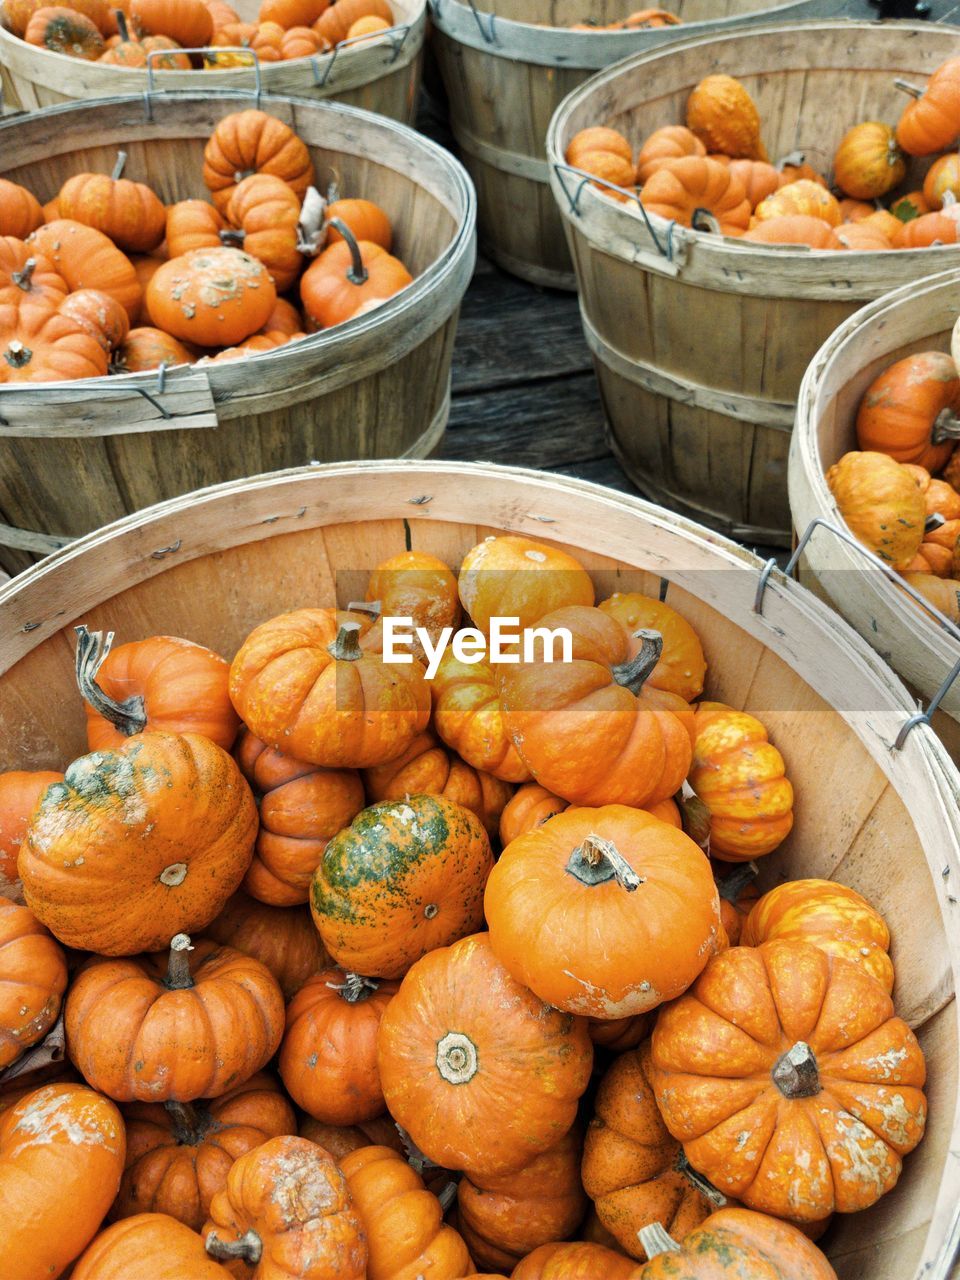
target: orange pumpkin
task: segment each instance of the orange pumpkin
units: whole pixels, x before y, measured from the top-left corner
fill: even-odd
[[[17,857],[30,819],[49,784],[63,781],[63,773],[51,771],[10,771],[0,774],[0,892],[5,894],[18,883]]]
[[[296,1133],[296,1120],[293,1109],[270,1076],[259,1074],[207,1104],[179,1102],[127,1104],[123,1109],[127,1140],[126,1166],[111,1216],[125,1219],[141,1213],[164,1213],[199,1232],[206,1220],[213,1196],[225,1185],[230,1166],[240,1156],[276,1135]]]
[[[314,178],[313,164],[306,146],[284,122],[262,111],[252,109],[223,117],[218,123],[204,151],[203,179],[218,210],[224,214],[236,184],[255,173],[267,173],[278,177],[287,183],[301,200]]]
[[[820,218],[833,227],[839,226],[842,220],[842,214],[839,203],[831,193],[817,183],[807,180],[800,180],[784,185],[757,206],[754,214],[759,222],[776,217],[791,216],[812,216]]]
[[[27,43],[64,55],[90,61],[98,60],[104,49],[103,36],[94,22],[84,14],[72,8],[61,6],[46,6],[35,10],[27,23],[23,38]]]
[[[842,245],[837,233],[824,219],[807,215],[790,214],[781,216],[771,217],[759,222],[744,235],[743,240],[753,243],[788,244],[803,245],[812,249],[841,249]]]
[[[931,211],[922,190],[910,192],[894,200],[890,206],[890,212],[900,221],[905,223],[913,220],[922,215]]]
[[[641,1241],[651,1261],[634,1275],[634,1280],[668,1280],[680,1272],[694,1280],[720,1275],[767,1276],[781,1280],[838,1280],[829,1262],[803,1230],[765,1215],[738,1208],[724,1208],[714,1213],[678,1244],[658,1223],[642,1229]]]
[[[0,319],[0,383],[44,382],[91,378],[104,375],[107,371],[107,358],[101,344],[72,319],[44,306],[24,306],[14,313],[9,327],[3,327]]]
[[[18,310],[27,303],[40,306],[45,310],[59,310],[68,295],[69,287],[50,258],[27,243],[13,236],[1,236],[0,241],[0,307]]]
[[[634,592],[618,593],[599,603],[598,608],[619,622],[631,638],[631,652],[639,651],[643,641],[634,639],[634,633],[645,628],[658,632],[664,642],[660,659],[647,678],[647,686],[676,694],[690,703],[702,693],[707,666],[700,641],[692,626],[666,602]]]
[[[956,243],[958,236],[958,224],[957,219],[944,213],[934,211],[920,216],[903,224],[898,230],[893,239],[894,249],[913,249],[934,247]]]
[[[310,976],[329,966],[329,959],[314,926],[308,910],[304,907],[280,908],[265,904],[239,891],[225,905],[221,912],[205,929],[205,935],[217,942],[254,957],[266,966],[276,979],[286,999],[291,999]]]
[[[923,183],[923,195],[931,210],[940,210],[946,204],[955,203],[960,195],[960,156],[954,153],[938,158],[928,171]]]
[[[834,156],[834,175],[836,183],[847,196],[862,200],[872,200],[880,198],[902,182],[906,172],[906,161],[897,144],[894,129],[882,122],[870,121],[853,126],[843,137]]]
[[[648,180],[667,160],[680,158],[684,156],[706,156],[706,148],[691,130],[681,125],[661,127],[648,136],[640,150],[636,163],[636,183],[642,187]],[[625,159],[630,159],[632,155],[628,145]]]
[[[106,235],[96,229],[70,219],[57,218],[36,230],[29,238],[30,245],[51,260],[71,291],[88,288],[96,289],[113,297],[125,308],[132,324],[136,322],[142,301],[142,292],[136,272],[129,258],[120,251]]]
[[[512,1273],[511,1280],[595,1280],[599,1276],[605,1280],[636,1280],[636,1263],[603,1245],[587,1242],[545,1244],[535,1250],[519,1263]]]
[[[528,783],[519,787],[503,809],[499,826],[500,839],[504,847],[520,836],[534,830],[547,821],[567,808],[569,803],[535,783]]]
[[[0,236],[11,236],[22,240],[43,223],[44,217],[42,208],[34,196],[25,188],[6,179],[0,178]]]
[[[773,165],[761,160],[739,159],[730,161],[729,167],[730,173],[740,181],[744,187],[751,210],[755,210],[760,203],[784,185],[783,176]]]
[[[253,958],[204,940],[194,945],[183,933],[174,936],[168,953],[117,959],[96,957],[86,963],[71,985],[64,1013],[68,1054],[88,1082],[117,1101],[184,1102],[220,1096],[260,1071],[281,1044],[284,1014],[283,996],[269,969]]]
[[[379,1041],[380,1078],[388,1108],[424,1154],[438,1164],[482,1177],[515,1171],[560,1140],[575,1120],[578,1100],[589,1082],[593,1052],[585,1021],[552,1009],[515,981],[494,956],[486,935],[480,934],[428,953],[407,974],[382,1019]],[[491,1117],[488,1099],[499,1096],[509,1097],[512,1104]]]
[[[163,945],[169,930],[201,928],[210,921],[237,887],[249,863],[256,831],[256,808],[250,791],[230,756],[203,736],[144,733],[126,741],[120,748],[78,758],[67,769],[64,782],[48,786],[28,826],[18,861],[27,903],[42,922],[66,945],[107,955],[128,955]]]
[[[323,329],[340,324],[383,303],[414,281],[401,261],[387,253],[380,245],[367,241],[357,241],[344,222],[337,228],[343,238],[322,251],[307,269],[300,281],[300,295],[304,310],[313,327]],[[338,5],[349,1],[338,0]]]
[[[143,1266],[149,1267],[150,1280],[231,1280],[231,1273],[207,1256],[202,1238],[183,1224],[164,1214],[140,1214],[115,1223],[100,1233],[85,1252],[72,1273],[71,1280],[132,1280],[139,1275],[144,1275]]]
[[[643,1013],[682,993],[699,974],[716,944],[720,926],[719,900],[710,869],[699,848],[685,834],[639,810],[613,805],[597,809],[571,808],[507,846],[487,880],[484,903],[491,948],[510,974],[544,1001],[570,1013],[601,1018],[618,1019]]]
[[[882,252],[891,250],[893,246],[885,234],[876,226],[862,222],[846,224],[838,228],[836,234],[841,246],[848,251]]]
[[[150,281],[146,295],[146,309],[153,324],[181,340],[205,347],[232,345],[242,341],[260,328],[272,310],[276,299],[276,287],[261,261],[238,249],[222,247],[196,250],[162,264]]]
[[[167,207],[165,237],[169,258],[177,258],[196,249],[217,247],[222,243],[221,234],[227,227],[227,223],[214,206],[204,200],[191,199],[177,202]]]
[[[7,1207],[0,1239],[0,1273],[13,1280],[52,1280],[66,1271],[94,1236],[116,1193],[124,1163],[125,1139],[123,1123],[115,1104],[83,1085],[50,1084],[30,1093],[0,1116],[0,1203]]]
[[[159,368],[163,363],[169,367],[192,363],[194,358],[191,352],[179,341],[161,330],[150,327],[139,327],[130,330],[128,335],[115,352],[114,363],[118,372],[141,372]]]
[[[30,1047],[42,1039],[56,1021],[67,980],[66,962],[62,950],[27,908],[0,898],[0,1071],[10,1066]]]
[[[760,894],[755,882],[758,872],[755,864],[749,862],[740,864],[732,868],[722,863],[715,864],[714,871],[720,898],[721,920],[730,946],[740,945],[744,925]]]
[[[909,473],[884,452],[849,452],[829,469],[826,478],[840,515],[856,538],[892,567],[902,571],[910,564],[923,542],[926,516],[924,499]]]
[[[46,0],[5,0],[4,9],[4,24],[14,34],[23,38],[30,19],[36,11],[47,6]],[[103,36],[109,34],[112,17],[108,0],[74,0],[68,7],[90,19]]]
[[[749,226],[751,210],[744,185],[729,169],[708,157],[689,156],[665,162],[648,180],[643,189],[643,205],[648,212],[679,223],[684,226],[717,231],[723,235],[741,235]]]
[[[727,75],[711,75],[702,80],[689,95],[686,107],[686,124],[704,144],[708,152],[720,152],[731,157],[765,161],[768,157],[760,136],[759,114],[754,102],[741,82]]]
[[[175,40],[182,48],[201,48],[208,45],[213,34],[213,20],[209,10],[202,0],[130,0],[130,16],[146,35],[163,35]]]
[[[310,27],[319,19],[329,6],[330,0],[262,0],[258,15],[258,23],[274,23],[285,29],[301,27]]]
[[[410,617],[415,628],[424,628],[435,647],[444,627],[455,628],[460,619],[457,581],[449,567],[444,561],[428,553],[410,550],[390,557],[382,562],[372,571],[364,598],[377,610],[379,617]],[[411,649],[415,657],[426,663],[428,657],[419,638],[415,634]],[[379,621],[371,628],[370,639],[379,639],[381,633]],[[389,225],[379,227],[379,234],[389,242]],[[377,207],[371,205],[370,223],[376,222]],[[330,227],[330,239],[340,235],[334,227]],[[335,203],[367,204],[360,201]]]
[[[471,1262],[464,1240],[456,1230],[443,1222],[444,1207],[402,1155],[388,1147],[370,1146],[349,1153],[339,1162],[364,1227],[369,1253],[366,1274],[367,1280],[399,1280],[420,1275],[430,1276],[432,1280],[452,1280],[467,1275]]]
[[[656,631],[640,631],[641,648],[631,657],[631,642],[621,624],[601,610],[573,606],[542,617],[540,626],[551,630],[563,627],[570,632],[572,661],[559,664],[540,661],[505,667],[501,680],[500,703],[506,728],[524,762],[541,785],[574,803],[591,805],[624,804],[641,807],[673,796],[684,780],[691,760],[692,713],[687,703],[675,694],[643,687],[647,676],[660,660],[663,642]]]
[[[911,156],[925,156],[949,149],[960,133],[960,58],[949,58],[934,71],[925,88],[904,110],[897,125],[896,138],[901,148]]]
[[[228,689],[229,667],[224,659],[206,647],[178,637],[157,636],[111,648],[112,632],[104,643],[102,633],[78,626],[77,679],[85,703],[87,740],[90,751],[116,749],[132,736],[143,732],[200,734],[226,750],[231,749],[240,721],[230,701]]]
[[[904,1156],[921,1141],[926,1117],[924,1057],[914,1035],[895,1014],[889,994],[861,968],[805,942],[775,941],[758,948],[738,947],[715,956],[690,991],[660,1013],[653,1035],[651,1080],[666,1127],[683,1144],[688,1161],[722,1191],[754,1209],[807,1222],[817,1222],[835,1210],[848,1213],[870,1206],[898,1181]]]
[[[120,177],[127,156],[122,152],[112,174],[82,173],[69,178],[61,188],[58,197],[59,216],[93,227],[107,235],[119,248],[129,253],[148,253],[164,240],[166,212],[162,203],[149,186]]]
[[[308,979],[289,1005],[279,1059],[279,1070],[287,1092],[304,1112],[323,1123],[350,1126],[375,1118],[386,1110],[377,1066],[377,1036],[382,1016],[397,988],[396,982],[380,982],[330,967]]]
[[[292,906],[308,902],[310,882],[329,840],[352,821],[364,806],[364,789],[355,771],[325,769],[297,760],[267,745],[244,729],[235,753],[238,764],[259,799],[260,825],[254,857],[244,881],[244,889],[259,901],[277,906]]]
[[[299,275],[303,259],[297,248],[300,200],[289,186],[281,179],[272,175],[258,173],[240,182],[234,189],[227,207],[227,219],[242,235],[243,249],[265,266],[279,293],[285,292]]]
[[[441,660],[431,685],[434,709],[434,727],[440,738],[470,766],[503,781],[511,783],[527,781],[531,774],[507,734],[499,700],[499,686],[493,668],[484,660],[473,663],[460,662],[452,649],[448,649]]]
[[[572,556],[561,549],[521,535],[489,536],[466,553],[462,560],[458,583],[461,605],[477,628],[488,635],[492,618],[517,618],[520,630],[532,627],[553,610],[569,605],[593,605],[595,597],[593,583],[583,566]]]
[[[61,314],[66,315],[97,341],[108,356],[123,343],[129,332],[129,319],[126,312],[116,299],[97,290],[77,290],[69,295],[60,306]]]
[[[932,473],[941,470],[954,450],[954,437],[941,433],[955,431],[955,414],[960,412],[960,375],[951,357],[940,350],[911,354],[889,366],[869,386],[861,401],[856,420],[857,442],[860,450],[881,452],[902,463],[919,464]]]
[[[359,17],[376,16],[382,18],[392,25],[394,20],[392,10],[386,0],[337,0],[321,14],[315,24],[315,28],[332,46],[347,38],[348,30]]]
[[[268,744],[284,750],[300,760],[332,767],[365,768],[397,758],[426,726],[430,715],[430,696],[421,665],[415,661],[408,665],[385,664],[379,654],[362,651],[358,637],[364,624],[333,610],[302,609],[270,620],[257,627],[245,640],[231,666],[230,685],[232,701],[251,731]],[[283,699],[276,697],[281,683],[285,691]]]
[[[355,1126],[336,1126],[324,1124],[308,1116],[302,1120],[299,1129],[300,1135],[320,1145],[339,1162],[343,1156],[361,1148],[372,1146],[387,1147],[399,1153],[404,1153],[404,1147],[396,1125],[387,1113],[378,1117]]]
[[[606,153],[616,156],[632,165],[633,161],[633,152],[629,142],[619,131],[603,126],[592,126],[578,132],[571,140],[565,151],[565,159],[568,164],[581,168],[581,161],[587,154]],[[677,154],[690,154],[693,150],[677,152]]]

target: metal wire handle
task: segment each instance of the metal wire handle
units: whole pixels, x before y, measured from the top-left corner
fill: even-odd
[[[823,517],[815,517],[807,527],[782,572],[785,579],[790,578],[814,532],[819,528],[823,528],[859,554],[885,577],[908,595],[927,613],[933,616],[950,637],[960,643],[960,628],[927,600],[913,587],[899,576],[897,572],[851,534]],[[928,703],[926,710],[909,717],[900,728],[892,748],[895,752],[901,750],[912,730],[919,724],[930,724],[933,715],[960,674],[960,657]],[[753,610],[762,617],[764,596],[771,576],[778,567],[776,559],[771,557],[765,564],[759,576]]]
[[[675,255],[674,231],[678,224],[674,219],[667,221],[666,241],[662,242],[654,227],[637,191],[619,186],[603,178],[568,164],[554,161],[552,166],[568,202],[571,214],[580,217],[579,203],[584,188],[592,184],[611,190],[634,202],[642,215],[646,228],[658,251],[667,261],[673,262]],[[573,174],[580,179],[572,196],[563,175],[565,173]]]
[[[388,65],[397,61],[412,25],[407,23],[345,39],[337,43],[330,54],[316,55],[310,58],[315,84],[319,87],[326,86],[341,50],[359,43],[393,37],[390,42],[393,53]],[[324,62],[323,73],[319,72],[322,60]]]
[[[215,56],[228,53],[243,54],[248,60],[248,65],[253,67],[255,78],[255,86],[254,90],[240,89],[230,89],[234,95],[252,97],[259,109],[262,95],[262,85],[261,62],[255,50],[241,46],[228,46],[220,47],[205,46],[174,50],[152,50],[146,54],[147,87],[143,94],[147,121],[153,121],[152,99],[154,95],[175,95],[178,90],[157,89],[154,78],[154,62],[180,53],[204,55],[211,54]],[[195,88],[186,92],[195,93]]]

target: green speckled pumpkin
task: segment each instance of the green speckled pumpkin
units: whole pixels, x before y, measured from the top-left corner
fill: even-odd
[[[494,861],[488,838],[480,820],[464,807],[436,796],[422,795],[370,806],[329,842],[312,881],[310,901],[313,918],[329,953],[343,969],[370,977],[399,978],[426,952],[445,946],[483,927],[483,890]]]

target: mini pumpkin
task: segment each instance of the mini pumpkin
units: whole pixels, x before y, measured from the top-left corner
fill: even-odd
[[[220,120],[205,148],[203,178],[218,210],[224,214],[234,189],[243,179],[255,173],[272,174],[287,183],[301,200],[314,179],[313,165],[307,147],[284,122],[260,110],[252,109],[226,116]]]
[[[915,100],[906,106],[897,125],[896,138],[901,148],[911,156],[926,156],[948,149],[960,133],[960,57],[947,60],[933,72],[924,90],[916,93]]]
[[[783,176],[777,168],[764,160],[736,159],[729,162],[730,173],[741,182],[745,190],[751,210],[755,210],[761,202],[780,188],[784,183]]]
[[[856,125],[845,133],[834,156],[834,175],[837,184],[846,195],[861,200],[872,200],[880,198],[902,182],[906,172],[906,161],[897,144],[894,129],[882,122],[870,121]]]
[[[231,1273],[207,1256],[202,1238],[188,1227],[165,1214],[149,1213],[126,1218],[101,1231],[85,1252],[72,1273],[71,1280],[132,1280],[148,1265],[150,1280],[231,1280]]]
[[[912,1032],[894,1013],[891,997],[863,969],[804,941],[774,941],[757,948],[737,947],[715,956],[690,991],[660,1013],[653,1035],[651,1080],[664,1121],[694,1166],[724,1192],[754,1209],[807,1222],[817,1222],[835,1210],[850,1213],[873,1204],[898,1181],[904,1156],[921,1141],[926,1119],[924,1056]]]
[[[714,1213],[677,1244],[659,1223],[644,1228],[641,1241],[651,1260],[636,1275],[634,1280],[667,1280],[680,1274],[687,1280],[712,1280],[713,1276],[725,1275],[762,1276],[770,1280],[836,1280],[836,1273],[816,1245],[794,1226],[762,1214],[739,1208],[724,1208]]]
[[[719,901],[710,869],[700,850],[685,834],[642,811],[615,805],[597,809],[571,808],[508,845],[488,878],[484,900],[492,950],[513,977],[554,1007],[584,1016],[618,1019],[643,1013],[681,994],[693,981],[716,945],[720,927]]]
[[[367,16],[377,16],[392,24],[394,19],[389,3],[385,0],[337,0],[321,14],[315,25],[317,31],[333,46],[346,39],[350,28],[357,19]]]
[[[827,480],[840,514],[854,535],[894,569],[902,569],[909,565],[923,542],[926,515],[923,497],[907,471],[885,453],[867,451],[847,453],[827,471]]]
[[[76,662],[78,686],[85,701],[88,746],[91,751],[117,749],[130,737],[142,732],[199,733],[229,751],[240,723],[230,701],[228,689],[229,666],[223,658],[206,647],[178,637],[156,636],[112,648],[112,632],[105,641],[101,632],[90,632],[82,625],[76,628],[78,639]]]
[[[268,968],[279,984],[286,1000],[291,999],[309,977],[329,966],[329,959],[306,907],[280,908],[263,903],[239,891],[230,898],[218,915],[205,929],[205,935],[217,942],[256,958]]]
[[[667,160],[680,158],[684,156],[706,156],[706,148],[697,136],[684,125],[663,126],[648,136],[641,148],[636,161],[636,183],[642,187],[647,181]],[[625,158],[630,159],[631,152]]]
[[[932,211],[907,222],[900,227],[893,239],[893,246],[897,249],[918,249],[942,246],[956,243],[958,238],[958,224],[957,219],[942,212]]]
[[[0,1071],[10,1066],[32,1045],[43,1039],[56,1020],[67,981],[66,961],[62,950],[27,908],[0,898]]]
[[[727,236],[740,236],[749,228],[751,208],[744,185],[732,170],[709,157],[688,156],[666,162],[647,180],[642,193],[642,201],[646,211],[695,229],[715,231]]]
[[[960,375],[952,358],[943,351],[927,351],[909,355],[889,366],[869,386],[861,401],[856,420],[857,442],[861,450],[883,452],[899,462],[921,465],[931,472],[941,471],[953,451],[955,435],[960,431],[955,416],[960,410]]]
[[[169,928],[198,929],[211,921],[243,877],[251,857],[257,822],[256,807],[249,789],[229,755],[203,736],[144,733],[126,741],[119,749],[82,756],[68,767],[63,782],[48,786],[28,826],[18,861],[27,903],[42,922],[65,944],[105,955],[128,955],[163,945]]]
[[[583,566],[566,551],[520,535],[489,536],[466,553],[461,564],[458,586],[462,606],[473,622],[483,633],[488,635],[492,618],[517,618],[520,630],[535,626],[547,613],[568,605],[593,605],[595,598],[593,583]]]
[[[90,1084],[121,1102],[187,1102],[220,1096],[249,1079],[267,1063],[281,1042],[284,1016],[283,995],[269,970],[256,959],[203,940],[193,946],[187,934],[175,935],[168,954],[117,959],[96,957],[86,964],[71,986],[64,1015],[69,1056]]]
[[[501,843],[505,847],[520,836],[534,830],[567,808],[569,803],[535,783],[528,783],[519,787],[505,806],[500,818],[499,831]]]
[[[790,214],[767,218],[757,223],[742,237],[745,241],[753,243],[786,244],[802,245],[812,249],[826,249],[837,250],[843,247],[837,232],[824,219],[809,215]]]
[[[940,210],[947,204],[955,204],[960,193],[960,158],[955,154],[949,154],[936,160],[927,173],[923,185],[923,195],[931,210]]]
[[[9,771],[0,774],[0,892],[6,894],[19,883],[17,860],[30,818],[49,784],[63,781],[63,774],[55,771]]]
[[[117,349],[114,360],[116,372],[140,372],[156,369],[163,365],[170,367],[193,363],[194,357],[190,350],[172,336],[159,329],[147,326],[132,329]]]
[[[483,919],[483,891],[493,860],[487,833],[475,815],[459,805],[436,796],[422,795],[372,805],[328,843],[312,880],[310,903],[314,920],[328,953],[344,969],[370,977],[399,978],[427,951],[447,945],[481,927]]]
[[[229,346],[238,343],[258,330],[270,314],[276,301],[276,289],[270,275],[259,260],[239,249],[222,247],[195,250],[161,265],[151,279],[147,289],[145,303],[150,318],[155,325],[179,339],[205,347]]]
[[[50,260],[71,291],[88,288],[96,289],[115,298],[126,310],[132,325],[137,320],[143,296],[136,272],[129,258],[102,232],[71,219],[58,218],[35,230],[29,239],[29,244]]]
[[[65,6],[47,6],[35,10],[28,22],[23,35],[25,42],[60,54],[89,61],[97,61],[104,49],[103,36],[94,22],[83,13]]]
[[[204,1237],[208,1254],[235,1265],[237,1274],[257,1280],[364,1280],[368,1254],[361,1219],[355,1208],[343,1173],[323,1149],[303,1138],[277,1137],[239,1158],[230,1169],[226,1187],[214,1197]]]
[[[411,550],[397,554],[383,561],[372,571],[367,587],[365,600],[378,607],[379,617],[411,618],[414,628],[424,628],[435,647],[445,627],[456,628],[461,616],[456,579],[446,562],[428,553]],[[412,655],[425,662],[427,657],[420,639],[415,636],[411,648]],[[340,234],[331,226],[329,239],[333,240]],[[341,202],[336,204],[363,204],[368,202]],[[375,636],[379,624],[375,624],[372,630]]]
[[[357,241],[344,222],[338,228],[343,238],[322,251],[305,271],[300,281],[300,297],[307,317],[315,328],[323,329],[344,323],[360,313],[381,304],[412,283],[414,279],[400,260],[387,253],[380,245],[367,241]]]
[[[0,177],[0,236],[10,236],[23,240],[44,222],[43,210],[36,198],[25,187]]]
[[[697,85],[688,98],[686,108],[686,125],[703,142],[708,152],[720,152],[731,157],[765,161],[768,157],[760,136],[759,113],[749,93],[741,82],[727,75],[718,74],[707,77]]]
[[[295,1112],[271,1077],[258,1073],[234,1089],[207,1103],[131,1103],[122,1108],[127,1138],[126,1166],[111,1216],[124,1219],[143,1213],[165,1213],[199,1233],[206,1221],[213,1196],[224,1187],[230,1167],[237,1158],[271,1138],[296,1132]]]
[[[127,156],[121,151],[112,174],[80,173],[68,179],[61,188],[57,198],[60,217],[73,220],[103,232],[121,249],[129,253],[147,253],[156,248],[165,237],[166,210],[154,191],[143,183],[131,181],[121,176]]]
[[[812,216],[820,218],[832,227],[840,226],[842,215],[838,201],[829,191],[815,182],[807,180],[799,180],[785,185],[758,205],[755,211],[755,216],[759,222],[776,217],[791,216]]]
[[[29,244],[12,236],[1,236],[0,241],[0,306],[18,311],[25,303],[41,305],[45,310],[60,308],[68,295],[69,287],[63,277],[58,273],[52,260]]]
[[[585,1021],[549,1007],[514,980],[495,957],[486,935],[480,934],[429,952],[411,968],[383,1016],[379,1039],[380,1080],[389,1111],[429,1159],[448,1168],[463,1169],[480,1177],[515,1171],[558,1142],[570,1128],[576,1116],[578,1100],[589,1082],[593,1052]],[[491,1098],[510,1097],[510,1107],[491,1107]]]
[[[33,306],[25,305],[12,314],[10,327],[4,327],[0,316],[0,383],[64,381],[102,376],[107,372],[107,360],[102,345],[72,318],[44,305]]]
[[[618,592],[596,606],[621,623],[632,639],[636,632],[645,628],[654,630],[661,636],[663,647],[660,660],[647,677],[648,687],[675,693],[690,703],[702,693],[707,666],[700,640],[693,628],[678,612],[664,602],[636,592],[624,593]],[[631,648],[638,651],[643,641],[635,640]]]
[[[385,1109],[377,1065],[377,1039],[381,1018],[397,988],[397,983],[364,978],[333,967],[310,977],[291,1002],[286,1015],[286,1028],[280,1052],[279,1069],[287,1092],[304,1112],[323,1123],[342,1126],[356,1125],[382,1114]]]
[[[355,1126],[337,1126],[324,1124],[308,1116],[304,1117],[299,1128],[299,1135],[318,1144],[331,1154],[337,1162],[352,1151],[371,1146],[387,1147],[399,1153],[404,1153],[404,1147],[397,1128],[388,1113]]]
[[[519,1263],[512,1273],[511,1280],[595,1280],[598,1276],[606,1280],[634,1280],[637,1268],[634,1261],[600,1244],[588,1242],[552,1243],[540,1246]]]
[[[720,703],[703,701],[698,705],[694,719],[695,739],[689,782],[701,802],[706,806],[709,817],[710,853],[727,861],[747,861],[768,854],[779,846],[793,827],[793,791],[782,755],[769,741],[766,729],[758,719]]]
[[[366,768],[397,758],[426,726],[430,715],[430,691],[423,678],[423,666],[414,660],[410,665],[385,664],[379,654],[362,650],[359,639],[365,624],[333,610],[303,609],[266,621],[249,634],[234,659],[230,674],[231,698],[244,721],[259,739],[303,761],[331,767]]]
[[[129,317],[121,305],[112,297],[97,290],[90,289],[76,291],[68,295],[60,307],[60,312],[75,321],[83,330],[96,339],[108,356],[123,343],[129,332]]]
[[[201,48],[208,45],[213,34],[213,19],[203,0],[130,0],[130,17],[146,35],[166,35],[185,48]]]
[[[258,22],[263,23],[275,23],[285,29],[307,26],[312,26],[329,6],[330,0],[262,0],[258,14]]]
[[[324,213],[328,223],[327,240],[331,244],[343,238],[334,221],[344,222],[356,239],[375,243],[389,252],[392,246],[393,234],[391,222],[386,212],[371,201],[361,198],[343,198],[331,201]],[[410,551],[391,558],[375,569],[371,581],[382,571],[417,570],[424,572],[424,583],[427,575],[432,569],[439,577],[447,567],[444,562],[426,553]],[[449,583],[444,577],[441,589],[441,599],[449,593]],[[381,594],[378,590],[371,596],[368,591],[368,599],[376,599]],[[409,580],[413,584],[416,580],[411,572]],[[455,581],[453,591],[455,596]]]
[[[434,710],[434,726],[440,738],[470,766],[507,783],[523,782],[530,778],[530,772],[508,735],[500,705],[498,680],[491,665],[484,660],[471,663],[461,662],[452,649],[448,649],[441,660],[431,685]]]
[[[260,826],[253,860],[244,880],[244,889],[262,902],[285,907],[308,902],[311,879],[329,840],[352,821],[365,806],[364,789],[356,771],[325,769],[297,760],[267,745],[244,729],[235,754],[241,769],[259,799]]]
[[[402,1155],[388,1147],[368,1145],[341,1158],[340,1165],[364,1228],[368,1246],[367,1280],[401,1280],[421,1274],[435,1280],[453,1280],[467,1274],[470,1268],[470,1258],[464,1240],[458,1232],[443,1221],[444,1207]]]
[[[177,258],[196,249],[218,247],[222,242],[221,235],[227,228],[227,222],[212,204],[205,200],[189,199],[174,203],[166,209],[166,220],[165,237],[169,258]]]
[[[244,250],[262,263],[269,273],[279,294],[286,291],[299,275],[303,259],[297,248],[301,202],[289,185],[280,178],[266,173],[257,173],[243,180],[234,188],[227,206],[227,218],[241,236]]]

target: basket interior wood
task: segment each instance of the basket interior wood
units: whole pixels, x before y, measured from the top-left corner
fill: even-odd
[[[478,0],[477,7],[482,11],[495,13],[500,17],[521,22],[561,27],[576,23],[591,22],[603,24],[622,19],[639,7],[630,0]],[[768,9],[774,11],[781,6],[773,0],[663,0],[656,6],[675,15],[684,23],[690,23],[736,17]]]
[[[645,59],[642,69],[622,73],[585,98],[569,116],[563,148],[578,129],[601,123],[621,130],[636,148],[657,127],[684,122],[687,97],[699,81],[711,74],[728,74],[741,80],[758,106],[763,141],[772,160],[800,150],[814,167],[829,174],[834,153],[844,133],[856,122],[874,119],[895,123],[909,98],[893,84],[898,76],[921,85],[943,60],[960,52],[960,34],[947,28],[911,29],[908,37],[893,40],[888,27],[859,25],[847,35],[840,27],[808,29],[795,25],[778,30],[747,31]],[[911,161],[902,190],[908,190],[920,184],[934,157]]]
[[[128,154],[124,177],[149,184],[166,204],[189,198],[210,198],[202,178],[204,146],[221,117],[254,105],[252,100],[233,95],[220,99],[207,96],[160,97],[152,102],[153,121],[147,121],[143,104],[135,99],[110,101],[63,117],[17,118],[16,149],[0,157],[0,175],[25,186],[43,203],[54,197],[68,177],[83,171],[111,171],[119,148]],[[383,205],[395,228],[395,252],[415,276],[429,267],[452,242],[462,214],[454,202],[442,164],[427,151],[416,152],[391,129],[370,117],[364,122],[318,110],[318,104],[263,97],[262,108],[286,121],[308,145],[316,168],[316,184],[323,193],[333,183],[343,196],[362,196]]]
[[[877,905],[892,926],[899,1010],[917,1030],[928,1058],[930,1117],[927,1135],[919,1150],[907,1159],[900,1185],[871,1211],[836,1221],[823,1242],[843,1280],[909,1280],[920,1257],[947,1157],[954,1120],[958,1033],[948,941],[914,817],[850,726],[816,691],[766,645],[689,591],[671,582],[665,598],[697,628],[708,656],[708,695],[760,714],[783,753],[798,796],[796,829],[765,867],[768,882],[795,876],[827,876],[857,887]],[[187,636],[231,656],[249,629],[273,613],[297,607],[347,603],[377,561],[404,549],[408,532],[413,547],[439,555],[455,566],[475,542],[502,529],[421,516],[411,506],[408,519],[363,519],[284,534],[258,527],[250,532],[194,541],[196,559],[169,566],[148,560],[150,529],[129,549],[130,563],[147,562],[149,577],[118,593],[112,577],[78,575],[71,590],[53,606],[59,631],[33,643],[23,612],[4,610],[6,642],[0,651],[0,720],[0,768],[57,767],[84,750],[84,718],[73,685],[73,622],[116,631],[119,643],[159,632]],[[593,573],[599,594],[635,589],[658,594],[661,576],[635,566],[652,562],[643,550],[643,527],[638,522],[636,558],[630,565],[570,546]],[[683,564],[684,543],[677,537],[675,560]],[[239,536],[257,540],[218,549]]]

